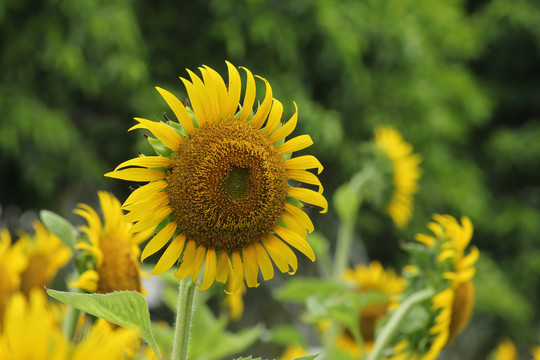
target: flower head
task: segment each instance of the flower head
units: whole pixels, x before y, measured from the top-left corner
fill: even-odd
[[[82,217],[87,221],[88,225],[82,227],[82,231],[87,235],[89,242],[79,242],[76,247],[90,254],[93,261],[89,269],[82,273],[78,280],[69,285],[79,287],[90,292],[107,293],[122,290],[133,290],[141,292],[141,270],[138,258],[140,253],[139,244],[150,237],[152,232],[148,230],[135,234],[130,233],[131,224],[121,220],[123,214],[120,203],[112,194],[105,192],[98,192],[102,212],[104,220],[103,224],[96,211],[86,204],[79,204],[74,212]]]
[[[188,70],[191,81],[181,78],[187,90],[191,107],[185,105],[167,90],[157,88],[179,121],[158,122],[137,118],[138,124],[131,129],[148,129],[157,138],[147,137],[158,156],[143,156],[124,162],[106,176],[132,181],[140,181],[148,183],[134,191],[122,206],[127,211],[126,220],[136,222],[131,232],[156,228],[156,234],[144,249],[141,256],[143,260],[161,249],[166,248],[151,274],[160,274],[179,262],[175,275],[181,279],[190,276],[195,282],[204,265],[201,289],[206,289],[215,281],[232,283],[234,292],[244,280],[250,288],[258,286],[259,268],[265,281],[274,276],[273,260],[281,272],[297,271],[297,258],[289,246],[297,249],[314,261],[314,253],[305,239],[306,233],[314,228],[309,218],[302,210],[300,201],[322,207],[326,211],[327,203],[322,194],[322,187],[316,175],[306,170],[316,168],[320,172],[323,168],[315,157],[306,155],[290,159],[290,154],[310,146],[313,142],[307,134],[283,141],[296,128],[297,112],[282,126],[283,105],[272,97],[272,88],[266,79],[259,77],[266,85],[265,98],[256,111],[252,110],[255,98],[255,78],[249,70],[243,68],[247,76],[244,99],[238,112],[242,85],[239,72],[233,65],[227,63],[229,74],[228,87],[217,72],[207,66],[200,68],[202,79]],[[290,180],[318,186],[319,192],[288,184]]]
[[[517,360],[518,356],[516,347],[510,339],[504,339],[498,343],[497,347],[493,353],[493,360]]]
[[[418,154],[414,154],[411,145],[403,140],[402,136],[397,130],[390,126],[382,126],[375,129],[375,141],[376,145],[385,155],[391,162],[393,166],[393,179],[394,191],[391,199],[387,206],[387,211],[393,220],[397,227],[401,228],[406,226],[412,216],[413,202],[413,195],[418,191],[418,187],[417,183],[421,173],[419,166],[421,158]]]
[[[48,286],[58,271],[70,261],[72,256],[71,250],[54,234],[46,229],[39,221],[34,222],[35,235],[31,236],[25,233],[21,233],[18,243],[22,252],[27,257],[27,266],[21,274],[21,280],[20,289],[24,294],[29,295],[31,288],[37,288],[42,289],[46,286]]]
[[[21,251],[20,244],[12,245],[11,235],[7,229],[0,229],[0,330],[4,312],[10,297],[19,290],[21,273],[22,273],[28,264],[28,260]]]
[[[398,297],[405,288],[405,282],[403,278],[395,274],[391,269],[385,270],[379,262],[373,261],[367,266],[363,265],[359,265],[354,269],[347,269],[344,274],[344,280],[355,285],[355,290],[360,293],[376,295],[375,300],[368,303],[361,309],[358,321],[361,336],[366,350],[370,350],[374,343],[376,326],[378,320],[385,316],[390,307],[397,301]],[[361,355],[361,348],[356,342],[350,331],[346,330],[337,339],[336,346],[356,358]]]

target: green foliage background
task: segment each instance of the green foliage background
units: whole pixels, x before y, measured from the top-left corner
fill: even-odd
[[[423,172],[413,220],[405,231],[397,231],[385,215],[374,216],[374,208],[363,211],[357,222],[369,256],[391,266],[403,266],[398,240],[422,231],[434,212],[469,216],[475,226],[474,242],[483,254],[478,266],[476,314],[468,331],[477,341],[462,341],[473,356],[489,351],[500,337],[509,336],[521,346],[538,345],[540,284],[540,3],[536,1],[488,0],[300,0],[294,1],[260,0],[149,1],[135,0],[49,0],[44,2],[5,0],[0,3],[0,203],[5,212],[1,221],[12,227],[18,226],[7,215],[44,207],[68,215],[76,202],[96,202],[96,189],[109,189],[123,200],[130,190],[124,183],[103,178],[102,174],[146,148],[138,134],[125,135],[135,115],[157,120],[167,108],[153,87],[162,86],[185,98],[178,76],[186,76],[184,69],[207,65],[226,75],[225,59],[267,78],[289,115],[295,100],[301,110],[298,133],[310,133],[315,143],[311,150],[325,166],[323,177],[327,199],[360,168],[358,143],[372,138],[375,125],[388,124],[397,127],[423,158]],[[336,215],[330,208],[329,215],[316,219],[316,226],[331,239],[335,238]]]

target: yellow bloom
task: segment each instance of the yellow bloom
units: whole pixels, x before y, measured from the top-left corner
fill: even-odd
[[[376,325],[378,320],[385,316],[390,306],[396,302],[399,295],[405,288],[405,282],[403,278],[395,274],[391,269],[385,271],[379,262],[373,261],[367,266],[363,265],[359,265],[354,269],[346,269],[344,275],[346,281],[354,284],[358,292],[363,293],[374,292],[382,295],[382,301],[370,303],[363,307],[360,313],[359,322],[360,333],[364,342],[364,346],[366,350],[370,350],[374,344]],[[361,354],[361,350],[350,332],[346,330],[336,339],[336,347],[356,358]]]
[[[3,315],[10,298],[19,288],[20,284],[20,276],[26,267],[28,262],[27,258],[25,257],[20,248],[20,244],[16,244],[12,246],[11,236],[7,229],[0,229],[0,324],[2,323]]]
[[[508,339],[504,339],[503,341],[499,342],[499,343],[493,355],[493,356],[492,360],[517,360],[518,356],[517,351],[512,341]]]
[[[406,226],[412,216],[413,204],[413,195],[418,191],[418,187],[417,183],[421,173],[419,166],[421,158],[418,154],[414,154],[411,145],[403,140],[402,136],[397,130],[390,126],[383,126],[375,128],[375,142],[377,146],[391,161],[393,165],[393,176],[394,192],[391,200],[387,207],[387,211],[393,220],[397,227],[402,228]]]
[[[531,355],[532,355],[534,360],[540,360],[540,346],[534,346],[531,350]]]
[[[0,335],[0,359],[34,359],[39,360],[43,359],[54,360],[117,359],[125,359],[125,354],[133,355],[133,347],[138,338],[137,333],[132,330],[120,328],[113,330],[109,324],[101,320],[92,327],[81,342],[72,346],[69,341],[65,338],[57,320],[57,306],[48,305],[43,291],[32,288],[27,301],[22,293],[15,294],[11,299],[6,310],[3,327],[4,331]]]
[[[112,194],[105,192],[98,192],[99,198],[104,219],[103,224],[97,212],[86,204],[79,204],[74,212],[87,220],[88,225],[82,227],[82,231],[87,235],[89,242],[79,242],[76,247],[92,254],[95,260],[95,269],[88,270],[81,275],[78,280],[70,284],[70,286],[79,287],[90,292],[107,293],[122,290],[131,290],[142,291],[141,278],[142,271],[138,259],[140,253],[139,244],[151,236],[151,229],[135,234],[130,233],[131,224],[122,220],[123,213],[119,202]]]
[[[284,352],[280,359],[281,360],[292,360],[298,357],[304,356],[309,354],[305,349],[297,345],[293,345],[287,347]]]
[[[296,272],[297,258],[289,246],[298,249],[314,262],[315,256],[312,249],[305,239],[306,233],[313,230],[313,225],[307,215],[300,209],[298,200],[327,209],[327,202],[322,193],[322,186],[317,176],[306,170],[316,168],[320,174],[322,166],[315,157],[308,155],[288,159],[290,154],[310,146],[313,142],[307,134],[282,142],[296,128],[297,112],[281,127],[283,108],[280,102],[272,98],[272,90],[268,81],[259,77],[266,85],[265,98],[254,114],[252,110],[255,98],[255,78],[249,70],[243,68],[247,75],[244,99],[238,112],[242,84],[238,70],[227,61],[229,76],[228,87],[217,72],[206,66],[200,68],[202,79],[188,70],[191,81],[181,78],[187,90],[191,108],[186,106],[167,90],[157,88],[179,121],[158,122],[137,118],[138,123],[132,129],[142,128],[151,131],[158,139],[148,138],[159,156],[143,156],[124,162],[106,176],[132,181],[149,182],[133,192],[122,206],[128,211],[125,220],[137,222],[130,231],[135,232],[157,228],[157,233],[146,246],[141,256],[142,260],[162,249],[166,249],[151,274],[161,274],[178,262],[180,266],[174,274],[180,279],[190,276],[195,282],[204,265],[201,289],[207,289],[215,281],[232,283],[233,293],[245,279],[249,287],[257,287],[259,268],[265,281],[274,276],[273,260],[281,272]],[[289,185],[290,180],[319,186],[319,192]]]
[[[437,215],[433,216],[435,222],[428,223],[428,227],[434,235],[417,234],[415,239],[430,248],[440,247],[437,263],[440,267],[448,270],[443,273],[443,288],[432,298],[432,309],[436,314],[434,322],[429,331],[432,338],[428,350],[418,359],[423,360],[434,360],[443,348],[452,342],[468,323],[474,307],[474,294],[475,290],[472,280],[475,273],[474,265],[479,256],[479,250],[473,246],[466,256],[465,251],[470,242],[473,232],[472,222],[466,217],[462,217],[461,224],[454,218],[448,215]]]
[[[48,286],[58,271],[68,263],[72,256],[71,250],[55,235],[47,230],[39,221],[34,222],[35,235],[32,237],[26,233],[22,233],[18,241],[21,247],[21,250],[27,258],[28,263],[21,275],[21,280],[20,289],[25,295],[29,295],[31,288],[37,288],[43,290],[45,286]]]

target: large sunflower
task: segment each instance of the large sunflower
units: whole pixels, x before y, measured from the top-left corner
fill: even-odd
[[[402,228],[406,226],[412,216],[413,204],[413,196],[418,190],[418,180],[421,174],[420,166],[421,158],[418,154],[414,154],[412,146],[404,140],[399,132],[391,126],[380,126],[375,129],[375,141],[376,145],[388,158],[392,162],[393,168],[393,179],[394,191],[391,199],[387,206],[387,211],[397,227]]]
[[[272,88],[266,79],[259,77],[266,85],[265,98],[256,111],[252,110],[255,98],[255,78],[248,69],[242,68],[247,76],[244,99],[240,107],[241,83],[239,71],[227,61],[229,81],[227,85],[217,72],[206,66],[200,68],[202,79],[188,70],[191,81],[181,78],[187,90],[191,109],[168,91],[157,88],[179,121],[158,122],[137,118],[138,124],[130,129],[144,128],[153,133],[157,138],[148,138],[158,156],[143,156],[124,162],[105,176],[132,181],[140,181],[148,183],[134,191],[122,206],[129,212],[124,219],[137,222],[130,231],[134,232],[156,228],[156,234],[146,246],[141,256],[143,260],[163,248],[166,248],[151,274],[160,274],[179,262],[175,275],[181,279],[190,276],[195,282],[203,266],[204,270],[201,289],[207,289],[215,280],[224,283],[228,281],[233,284],[232,289],[237,290],[244,279],[249,287],[257,287],[259,268],[265,281],[274,276],[273,260],[281,272],[296,271],[298,259],[289,246],[297,249],[313,261],[315,257],[312,249],[305,239],[306,232],[313,230],[313,224],[302,210],[300,201],[327,209],[327,202],[322,193],[322,186],[317,176],[306,170],[316,168],[320,174],[322,166],[315,157],[306,155],[290,159],[290,154],[310,146],[313,140],[307,135],[301,135],[284,142],[284,138],[291,134],[297,124],[297,112],[281,127],[283,105],[272,97]],[[290,185],[289,180],[319,186],[317,191]]]
[[[87,235],[89,242],[80,241],[75,247],[92,254],[94,262],[90,268],[81,274],[78,280],[69,285],[81,288],[90,292],[107,293],[122,290],[133,290],[142,292],[141,279],[142,272],[138,259],[140,253],[139,244],[151,236],[151,229],[135,234],[129,232],[132,224],[122,221],[123,214],[120,203],[112,194],[101,191],[98,194],[104,219],[103,224],[96,211],[86,204],[79,204],[74,212],[83,217],[89,225],[82,227],[82,231]]]

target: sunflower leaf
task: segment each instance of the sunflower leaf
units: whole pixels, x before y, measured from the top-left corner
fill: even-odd
[[[151,329],[150,317],[147,304],[144,296],[135,291],[122,291],[105,294],[85,294],[65,292],[47,289],[48,295],[64,303],[95,316],[106,320],[117,325],[124,327],[132,327],[136,328],[142,338],[149,344],[157,358],[162,359]]]
[[[319,354],[314,354],[312,355],[306,355],[299,357],[297,357],[291,360],[313,360],[317,358]]]
[[[303,304],[310,296],[318,296],[324,298],[332,296],[346,290],[346,285],[334,281],[317,278],[304,278],[296,276],[288,281],[284,286],[279,289],[276,295],[278,299]]]
[[[47,210],[41,210],[39,214],[42,222],[48,230],[54,234],[67,246],[73,251],[76,243],[78,233],[74,226],[68,221],[66,219],[55,213]]]

